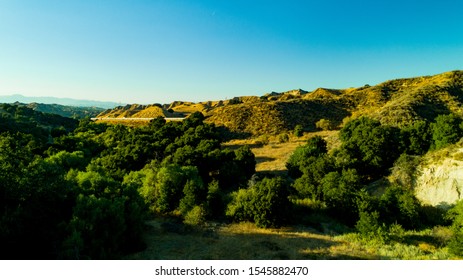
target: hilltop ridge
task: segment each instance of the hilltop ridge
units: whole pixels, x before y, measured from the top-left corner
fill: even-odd
[[[197,111],[201,112],[206,116],[208,121],[224,127],[233,132],[256,135],[263,134],[274,134],[294,129],[295,125],[302,125],[305,131],[312,131],[316,129],[315,123],[321,119],[327,119],[336,127],[341,127],[346,120],[365,115],[378,120],[384,124],[401,127],[420,119],[433,120],[437,115],[452,113],[462,116],[463,112],[461,108],[463,100],[463,71],[457,70],[436,75],[389,80],[372,86],[368,85],[356,88],[340,89],[319,88],[311,92],[299,89],[282,92],[273,92],[258,96],[243,96],[225,100],[201,102],[197,103],[178,101],[164,105],[157,104],[149,105],[135,105],[120,106],[113,109],[109,109],[99,115],[98,118],[113,117],[119,118],[142,117],[148,118],[160,116],[167,117],[185,116]]]

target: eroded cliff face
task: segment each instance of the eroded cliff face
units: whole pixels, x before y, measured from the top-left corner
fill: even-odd
[[[438,153],[425,156],[422,163],[418,168],[418,172],[415,183],[415,192],[416,196],[422,203],[443,208],[447,208],[463,198],[463,149],[460,143],[459,147],[455,147],[447,149]]]

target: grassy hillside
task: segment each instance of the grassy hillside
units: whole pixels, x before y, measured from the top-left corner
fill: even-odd
[[[399,127],[420,119],[433,120],[438,114],[446,114],[453,113],[462,116],[461,103],[463,99],[463,71],[454,71],[432,76],[403,79],[391,80],[372,87],[367,86],[346,92],[339,97],[343,103],[347,103],[352,102],[351,109],[353,119],[362,115],[367,115],[379,120],[384,124],[394,125]]]
[[[308,131],[315,131],[315,123],[321,119],[330,119],[335,125],[339,125],[345,117],[349,115],[348,111],[336,102],[326,102],[323,100],[309,100],[293,99],[285,101],[264,101],[244,103],[221,107],[210,112],[208,121],[212,122],[220,126],[225,126],[233,132],[242,132],[254,135],[267,134],[278,134],[285,131],[293,130],[296,125],[300,124]]]
[[[402,127],[420,119],[432,121],[437,115],[453,113],[462,117],[463,113],[461,108],[463,97],[463,71],[454,71],[432,76],[392,80],[373,86],[367,86],[340,90],[320,88],[312,92],[303,92],[298,94],[276,93],[262,96],[258,101],[241,103],[215,109],[209,112],[210,121],[227,127],[233,131],[240,131],[253,134],[280,133],[285,130],[291,130],[298,124],[302,125],[306,131],[314,131],[316,122],[322,119],[328,119],[336,126],[340,126],[349,119],[354,119],[361,116],[368,116],[378,120],[383,124]]]
[[[255,96],[236,97],[225,101],[210,101],[197,103],[177,101],[166,105],[130,105],[118,107],[101,113],[98,117],[123,117],[127,118],[136,117],[155,117],[159,116],[172,117],[185,116],[197,111],[201,112],[208,117],[208,121],[224,127],[231,132],[246,135],[278,134],[287,131],[293,130],[296,125],[302,125],[305,131],[316,131],[316,123],[321,119],[328,119],[334,127],[340,127],[348,120],[363,116],[368,116],[378,120],[383,124],[402,127],[415,121],[423,119],[432,121],[437,115],[453,113],[459,116],[463,116],[461,107],[463,99],[463,71],[453,71],[437,75],[402,79],[391,80],[372,86],[367,85],[358,88],[340,89],[332,89],[320,88],[310,92],[298,89],[280,93],[272,92],[259,97]]]
[[[132,105],[120,106],[113,109],[109,109],[101,113],[96,117],[105,118],[155,118],[159,116],[165,117],[162,107],[157,105],[140,105],[134,104]]]

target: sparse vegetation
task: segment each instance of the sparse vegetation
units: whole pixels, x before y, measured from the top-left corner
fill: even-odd
[[[294,131],[294,136],[299,137],[301,137],[303,134],[303,129],[302,125],[299,124],[295,126]]]
[[[317,129],[324,130],[331,130],[333,129],[333,125],[332,125],[330,120],[325,119],[321,119],[315,124]]]

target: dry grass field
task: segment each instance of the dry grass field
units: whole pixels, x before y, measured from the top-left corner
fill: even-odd
[[[340,225],[330,222],[322,223],[322,232],[307,226],[295,226],[276,229],[262,229],[249,222],[211,225],[199,228],[193,228],[159,218],[148,222],[145,237],[147,247],[144,251],[126,256],[127,259],[188,260],[299,260],[335,259],[342,260],[354,259],[358,260],[393,259],[428,260],[452,259],[445,248],[439,246],[440,239],[445,238],[446,232],[442,233],[440,228],[421,232],[412,231],[403,233],[400,241],[395,241],[384,244],[363,241],[354,233],[336,233]]]
[[[205,259],[221,260],[234,259],[262,259],[266,260],[279,259],[365,259],[373,257],[368,252],[360,250],[353,251],[347,242],[335,240],[333,236],[321,234],[310,228],[295,228],[265,229],[257,228],[253,223],[242,223],[195,229],[178,229],[174,232],[164,229],[161,221],[153,220],[148,223],[149,229],[146,233],[148,247],[142,252],[128,256],[129,259]]]
[[[281,172],[286,170],[286,162],[297,147],[306,144],[308,139],[318,135],[322,137],[327,141],[328,149],[329,150],[339,146],[340,142],[337,136],[339,131],[320,131],[318,132],[305,133],[302,137],[296,137],[292,135],[289,135],[289,141],[282,143],[279,141],[278,136],[267,136],[265,135],[254,139],[234,140],[228,142],[224,144],[224,147],[233,149],[245,145],[249,145],[256,158],[256,172]]]

